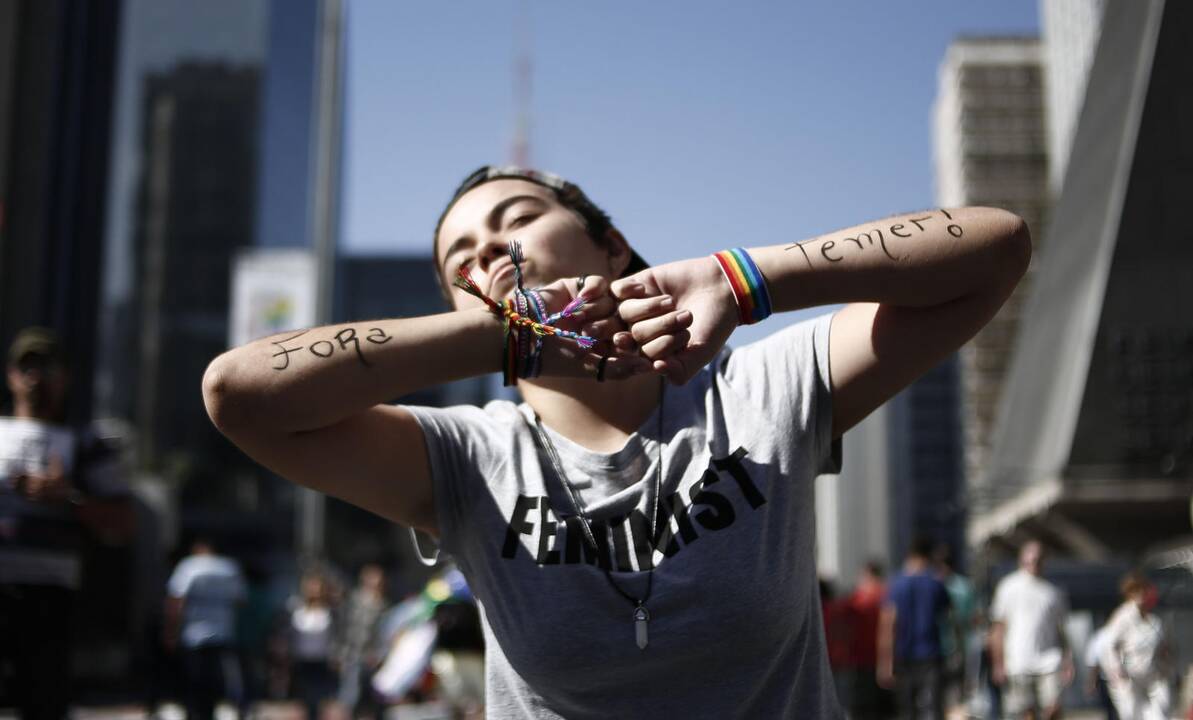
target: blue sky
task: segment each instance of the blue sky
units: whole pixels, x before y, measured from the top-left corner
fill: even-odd
[[[950,40],[960,34],[1038,33],[1039,19],[1035,0],[919,0],[901,3],[854,0],[806,2],[517,2],[393,2],[389,0],[349,0],[348,12],[347,101],[342,244],[348,253],[424,254],[437,214],[458,180],[481,163],[509,161],[515,114],[512,67],[520,17],[533,49],[532,162],[578,181],[606,209],[647,260],[656,263],[708,253],[729,246],[787,242],[878,216],[932,205],[930,118],[938,65]]]

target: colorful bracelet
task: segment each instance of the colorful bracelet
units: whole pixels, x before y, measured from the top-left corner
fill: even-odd
[[[527,331],[526,337],[532,345],[528,353],[528,365],[522,377],[538,377],[541,373],[542,352],[544,343],[542,335]],[[538,322],[543,323],[548,315],[546,305],[539,291],[535,289],[529,289],[524,293],[527,298],[531,316]]]
[[[744,248],[735,248],[718,252],[713,255],[732,289],[739,311],[739,323],[745,325],[757,323],[771,315],[773,310],[765,279],[750,256]]]
[[[460,266],[453,284],[480,299],[503,324],[504,337],[503,360],[503,378],[506,386],[516,385],[522,358],[519,339],[522,329],[529,330],[536,337],[536,346],[545,336],[555,336],[572,340],[583,349],[591,349],[597,341],[593,337],[555,327],[554,323],[574,314],[586,305],[586,300],[577,296],[562,310],[549,316],[542,323],[529,317],[538,312],[519,312],[518,299],[497,301],[486,295],[473,280],[467,266]],[[513,240],[510,245],[510,256],[514,263],[517,288],[515,295],[524,294],[520,265],[522,258],[520,244]],[[531,364],[538,364],[541,359],[530,357]]]

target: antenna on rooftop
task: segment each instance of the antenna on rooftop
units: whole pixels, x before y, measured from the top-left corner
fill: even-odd
[[[515,113],[515,125],[511,148],[511,163],[521,167],[530,167],[530,120],[533,71],[532,58],[532,43],[528,0],[520,0],[516,17],[515,34],[514,81],[513,94]]]

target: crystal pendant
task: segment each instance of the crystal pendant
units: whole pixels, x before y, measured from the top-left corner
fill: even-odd
[[[648,645],[648,634],[649,612],[643,604],[639,603],[634,612],[633,616],[635,627],[635,634],[637,646],[642,650]]]

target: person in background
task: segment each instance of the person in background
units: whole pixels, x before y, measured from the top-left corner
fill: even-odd
[[[951,622],[941,622],[940,629],[942,655],[944,659],[944,687],[946,707],[952,707],[960,703],[966,695],[966,645],[976,619],[976,598],[973,586],[968,578],[956,572],[952,547],[946,543],[939,543],[933,551],[933,561],[938,577],[948,592],[951,605]]]
[[[348,597],[343,615],[343,630],[341,634],[339,651],[340,683],[338,699],[351,719],[355,717],[358,709],[367,709],[370,715],[379,715],[381,709],[371,689],[370,677],[381,661],[381,649],[379,645],[379,626],[382,615],[389,605],[386,595],[384,570],[378,565],[370,563],[360,569],[357,586]]]
[[[1170,651],[1163,621],[1153,612],[1158,596],[1155,586],[1139,573],[1129,573],[1120,585],[1125,601],[1113,614],[1104,629],[1106,634],[1102,647],[1102,666],[1106,668],[1108,689],[1120,717],[1124,720],[1166,720],[1169,716],[1171,693],[1168,681]]]
[[[1042,577],[1044,553],[1041,543],[1029,540],[1020,550],[1019,569],[1001,580],[996,588],[991,607],[990,649],[993,681],[1003,688],[1003,707],[1007,716],[1052,719],[1060,716],[1062,690],[1073,678],[1073,661],[1062,629],[1067,614],[1067,601],[1059,589]]]
[[[183,691],[188,720],[208,720],[214,717],[215,707],[219,699],[230,699],[240,708],[245,694],[236,640],[236,612],[246,595],[245,583],[239,567],[233,559],[217,554],[211,540],[200,538],[192,542],[189,555],[179,562],[168,581],[164,619],[163,642],[169,652],[181,652]]]
[[[937,577],[931,565],[932,542],[925,538],[917,538],[912,544],[900,573],[891,581],[880,619],[878,647],[879,659],[879,683],[886,687],[895,687],[899,718],[943,720],[942,661],[939,627],[950,615],[950,603],[947,591]]]
[[[336,632],[331,585],[321,572],[313,571],[304,574],[300,583],[300,601],[291,611],[289,629],[289,651],[291,675],[291,692],[304,703],[308,720],[320,718],[321,703],[336,696],[338,680],[333,666]]]
[[[822,577],[819,581],[820,596],[825,635],[830,666],[833,674],[837,695],[842,707],[849,708],[852,702],[852,694],[851,649],[854,643],[856,624],[847,598],[838,597],[832,582]]]
[[[871,559],[865,563],[859,572],[856,587],[847,600],[855,623],[849,664],[853,678],[850,716],[855,720],[878,720],[892,716],[894,712],[894,698],[889,690],[878,685],[877,678],[877,646],[880,616],[886,592],[882,562]]]
[[[118,452],[92,428],[78,429],[66,424],[68,377],[66,352],[56,332],[37,327],[20,330],[8,350],[5,379],[12,398],[12,409],[0,416],[0,667],[13,667],[12,689],[17,711],[21,718],[65,718],[71,698],[71,660],[73,618],[82,572],[81,548],[88,541],[124,544],[134,530],[134,513]]]
[[[1107,683],[1108,673],[1103,663],[1103,657],[1105,653],[1108,627],[1104,625],[1096,631],[1088,641],[1084,654],[1084,664],[1086,672],[1086,680],[1085,689],[1086,695],[1097,698],[1099,706],[1103,711],[1107,720],[1119,720],[1119,716],[1110,695]]]

